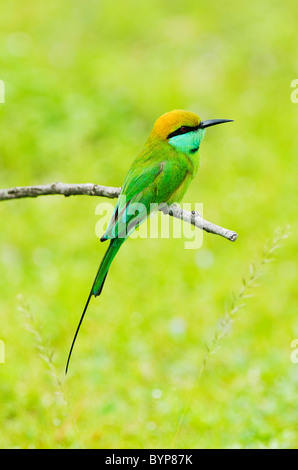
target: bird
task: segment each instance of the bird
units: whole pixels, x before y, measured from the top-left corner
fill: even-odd
[[[200,161],[199,149],[207,127],[234,121],[230,119],[218,119],[202,120],[195,112],[177,109],[161,115],[156,121],[151,132],[148,137],[142,150],[133,162],[126,176],[115,208],[106,230],[100,240],[104,242],[109,240],[109,245],[101,262],[75,333],[70,349],[66,365],[65,374],[67,373],[72,352],[78,333],[92,296],[96,297],[101,294],[110,266],[122,245],[129,236],[141,223],[145,221],[150,212],[150,203],[155,205],[178,203],[182,200],[191,182],[198,172]],[[137,205],[138,211],[132,208]]]

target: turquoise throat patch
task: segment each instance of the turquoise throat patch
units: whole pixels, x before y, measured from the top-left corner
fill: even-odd
[[[188,154],[192,154],[198,151],[201,142],[203,138],[205,133],[204,129],[197,129],[197,130],[185,133],[185,134],[178,135],[170,138],[168,142],[178,151]]]

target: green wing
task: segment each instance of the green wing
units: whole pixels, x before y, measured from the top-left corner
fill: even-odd
[[[129,172],[126,178],[113,214],[102,240],[108,239],[112,239],[117,237],[122,238],[127,238],[137,225],[144,221],[147,216],[148,202],[150,208],[150,199],[153,203],[154,195],[154,182],[163,170],[163,166],[162,163],[156,163],[147,166],[145,169],[136,170]]]
[[[128,173],[126,178],[113,214],[106,231],[101,240],[120,238],[127,238],[137,226],[144,221],[149,213],[151,203],[159,204],[168,202],[171,196],[183,183],[189,170],[184,160],[171,159],[167,158],[163,159],[160,151],[157,159],[153,152],[150,159],[136,159]]]

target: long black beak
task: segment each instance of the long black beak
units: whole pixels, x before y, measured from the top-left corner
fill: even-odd
[[[208,127],[223,123],[228,122],[233,122],[233,120],[225,119],[213,119],[209,120],[201,121],[199,128],[203,128],[203,129]]]

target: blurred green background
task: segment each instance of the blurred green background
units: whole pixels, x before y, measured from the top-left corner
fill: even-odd
[[[201,250],[184,250],[184,239],[130,239],[121,250],[112,267],[102,297],[92,301],[77,342],[68,375],[63,385],[67,405],[61,401],[55,379],[62,378],[70,344],[98,265],[106,247],[95,236],[97,198],[53,196],[0,203],[0,338],[5,342],[5,363],[0,365],[0,446],[30,448],[84,447],[119,448],[166,448],[171,445],[181,413],[194,393],[174,446],[178,448],[297,447],[297,404],[298,364],[291,363],[291,341],[298,337],[297,298],[297,235],[298,105],[291,102],[291,81],[298,77],[297,4],[296,0],[238,2],[229,0],[213,2],[154,0],[149,2],[54,0],[49,2],[5,0],[0,7],[0,77],[5,83],[5,104],[0,104],[0,188],[60,181],[120,186],[131,162],[141,148],[157,116],[176,107],[195,111],[203,118],[232,118],[235,123],[210,129],[201,147],[202,167],[183,201],[204,203],[204,218],[238,232],[240,238],[234,243],[206,233]],[[285,241],[249,299],[216,354],[211,357],[199,382],[194,386],[208,344],[234,292],[238,292],[253,260],[262,257],[263,246],[277,227],[291,224],[291,236]],[[54,355],[52,361],[41,359],[35,335],[26,330],[24,314],[20,310],[19,293],[36,319],[33,325]],[[48,373],[48,365],[57,371],[52,378]]]

